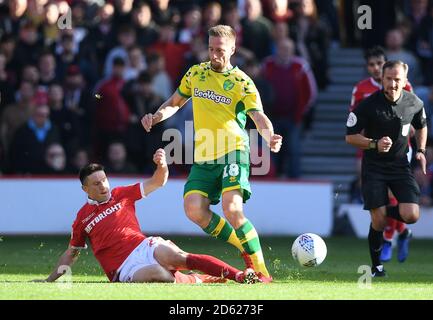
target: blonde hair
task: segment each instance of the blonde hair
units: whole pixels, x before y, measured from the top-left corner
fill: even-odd
[[[234,41],[236,40],[236,33],[234,29],[230,26],[226,25],[216,25],[208,30],[208,33],[209,37],[221,37],[228,38]]]

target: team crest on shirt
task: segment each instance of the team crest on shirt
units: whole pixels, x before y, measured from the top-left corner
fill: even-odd
[[[223,86],[224,90],[227,91],[231,90],[234,86],[235,84],[230,80],[228,79],[224,81]]]
[[[355,126],[357,122],[357,118],[355,114],[352,112],[351,111],[348,117],[346,125],[347,127],[351,127]]]

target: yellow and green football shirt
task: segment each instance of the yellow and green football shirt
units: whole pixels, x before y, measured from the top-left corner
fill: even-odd
[[[249,139],[245,129],[247,117],[247,112],[255,110],[263,110],[259,93],[252,80],[242,71],[237,66],[226,72],[217,72],[211,69],[210,62],[205,62],[193,66],[186,72],[177,90],[179,94],[186,98],[192,98],[195,136],[195,149],[194,154],[195,162],[203,162],[215,160],[235,150],[249,151]]]

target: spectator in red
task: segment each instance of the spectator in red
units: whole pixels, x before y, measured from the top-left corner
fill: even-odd
[[[97,155],[101,156],[105,153],[106,145],[114,139],[123,140],[125,134],[128,128],[131,114],[127,104],[121,95],[121,91],[124,85],[123,75],[125,68],[125,61],[119,57],[113,59],[112,74],[110,78],[104,81],[97,87],[96,92],[98,93],[96,103],[94,122],[96,126],[96,145]]]
[[[166,70],[170,77],[172,84],[176,82],[181,75],[181,73],[185,64],[185,60],[184,56],[189,49],[189,44],[183,44],[175,42],[176,30],[174,25],[169,22],[164,22],[160,27],[160,35],[158,41],[153,45],[149,49],[149,53],[158,53],[165,57],[164,58],[166,63]]]
[[[299,177],[301,173],[300,168],[300,155],[302,123],[304,115],[314,103],[317,95],[317,86],[309,65],[304,59],[294,56],[294,45],[293,41],[287,38],[278,42],[276,55],[268,57],[265,61],[263,67],[263,75],[273,86],[275,94],[274,104],[270,107],[269,114],[274,126],[275,131],[280,133],[286,137],[286,141],[282,147],[283,151],[275,155],[277,170],[279,175],[295,178]]]
[[[183,43],[175,43],[176,30],[174,25],[169,22],[164,22],[160,27],[159,34],[159,38],[157,42],[149,48],[149,53],[158,53],[162,55],[166,63],[166,69],[172,83],[173,84],[179,77],[182,71],[185,64],[185,54],[189,49],[189,44]]]

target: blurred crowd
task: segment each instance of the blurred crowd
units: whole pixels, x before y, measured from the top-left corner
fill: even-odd
[[[254,81],[260,92],[265,108],[277,131],[285,137],[284,150],[273,159],[269,176],[300,177],[300,153],[302,136],[311,126],[318,89],[324,91],[330,82],[328,74],[328,49],[332,46],[368,47],[377,44],[385,46],[389,59],[401,59],[410,65],[409,79],[424,102],[430,119],[433,111],[433,8],[429,0],[389,0],[385,1],[341,0],[170,0],[0,0],[0,174],[76,174],[79,168],[90,161],[102,162],[110,173],[149,173],[153,171],[152,155],[155,149],[169,143],[161,141],[165,128],[176,128],[185,133],[185,120],[193,120],[190,106],[181,109],[176,116],[155,127],[151,134],[145,134],[139,121],[144,114],[155,111],[176,89],[181,78],[191,65],[207,60],[207,29],[220,23],[232,26],[237,34],[237,47],[232,62],[246,72]],[[357,6],[367,4],[372,8],[374,30],[357,29]],[[173,174],[184,174],[188,171],[184,165],[173,166]]]
[[[231,25],[237,31],[237,49],[231,63],[244,69],[256,83],[262,96],[266,111],[278,128],[294,138],[291,150],[297,150],[302,127],[308,126],[308,116],[313,107],[318,87],[325,88],[328,83],[327,70],[327,50],[332,34],[328,16],[329,6],[317,6],[313,0],[172,1],[166,0],[0,0],[0,172],[4,174],[51,174],[76,173],[79,168],[90,161],[102,162],[110,173],[149,173],[153,171],[152,155],[155,149],[163,145],[161,137],[165,128],[178,128],[181,132],[185,131],[184,120],[192,120],[191,107],[184,108],[168,122],[155,127],[151,134],[145,134],[139,121],[144,114],[155,111],[175,90],[182,76],[191,65],[207,60],[207,29],[221,23]],[[278,160],[272,173],[299,176],[299,165],[295,164],[285,167],[285,161]],[[186,173],[184,166],[176,166],[173,173]]]

